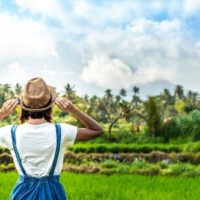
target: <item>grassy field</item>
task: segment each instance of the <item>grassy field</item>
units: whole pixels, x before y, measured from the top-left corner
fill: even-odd
[[[61,181],[65,188],[69,200],[99,200],[97,199],[106,200],[171,200],[199,200],[200,189],[199,185],[200,181],[200,178],[173,177],[160,177],[156,176],[152,177],[148,176],[132,175],[112,175],[108,176],[104,175],[80,174],[66,173],[64,172],[61,177]],[[16,172],[11,172],[7,173],[0,173],[0,200],[5,200],[9,199],[9,194],[12,188],[16,181],[18,176]]]

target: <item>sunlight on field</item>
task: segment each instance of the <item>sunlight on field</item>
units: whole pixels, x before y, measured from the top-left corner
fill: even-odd
[[[199,184],[200,179],[198,178],[169,177],[156,177],[133,175],[112,175],[108,176],[104,175],[80,174],[67,173],[63,173],[61,179],[66,191],[69,200],[96,200],[100,199],[105,200],[145,200],[151,200],[155,199],[164,200],[197,200],[199,196],[200,191]],[[7,173],[0,173],[0,199],[5,200],[9,198],[9,194],[17,178],[16,172],[11,172]]]

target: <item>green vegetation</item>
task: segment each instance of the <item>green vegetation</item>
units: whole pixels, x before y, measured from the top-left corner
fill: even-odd
[[[67,98],[84,112],[96,119],[105,129],[105,133],[102,137],[97,139],[96,142],[104,143],[108,142],[125,143],[171,143],[175,142],[180,143],[185,143],[191,141],[196,141],[200,140],[200,102],[198,92],[188,91],[186,95],[184,89],[180,84],[175,87],[174,91],[170,92],[168,89],[164,89],[161,93],[155,96],[149,96],[146,100],[142,100],[139,95],[140,88],[134,86],[132,89],[133,94],[131,99],[127,97],[127,92],[123,87],[119,90],[118,94],[114,95],[111,89],[106,89],[104,94],[101,98],[95,95],[89,97],[87,94],[84,96],[77,96],[75,88],[68,83],[64,86],[64,90],[58,95]],[[13,88],[8,84],[0,84],[0,107],[7,98],[19,97],[22,87],[18,84]],[[67,113],[59,112],[61,111],[55,105],[53,111],[54,120],[58,122],[67,122],[78,126],[82,126],[80,122]],[[16,123],[21,110],[18,108],[14,114],[3,121],[0,125],[5,125],[9,123]]]
[[[106,176],[106,175],[77,174],[71,173],[63,173],[61,176],[61,181],[65,188],[69,200],[109,200],[113,199],[118,200],[126,199],[124,200],[151,200],[155,199],[164,200],[195,200],[199,199],[200,188],[199,187],[199,179],[190,178],[184,177],[155,177],[132,175],[124,175],[122,174]],[[17,172],[10,172],[8,173],[0,173],[0,189],[1,199],[8,199],[11,191],[17,179]]]
[[[75,142],[75,145],[69,147],[65,155],[63,168],[64,172],[61,179],[67,192],[69,199],[78,200],[78,199],[91,200],[101,199],[150,200],[156,199],[163,200],[195,200],[199,198],[200,156],[200,105],[199,94],[190,90],[185,94],[184,88],[178,84],[172,93],[167,89],[156,96],[151,96],[144,100],[140,98],[139,93],[140,89],[135,85],[132,89],[133,94],[131,99],[127,99],[127,92],[124,88],[120,89],[118,94],[114,95],[111,89],[106,89],[104,95],[101,97],[94,95],[90,97],[87,94],[82,97],[78,96],[73,86],[66,84],[63,91],[58,95],[67,98],[84,112],[88,114],[98,121],[105,128],[105,134],[95,140],[80,142]],[[14,170],[14,165],[8,149],[0,148],[0,199],[8,199],[11,190],[17,178],[17,174]],[[8,98],[19,97],[22,87],[18,84],[12,89],[9,84],[0,85],[0,107]],[[68,113],[61,112],[58,107],[54,106],[53,111],[54,121],[69,123],[81,127],[81,123]],[[20,114],[20,110],[18,107],[13,115],[0,122],[0,126],[16,123]]]
[[[124,153],[133,152],[139,152],[148,153],[152,151],[174,152],[180,152],[182,151],[184,146],[182,145],[175,145],[171,144],[167,145],[161,144],[140,144],[142,145],[136,144],[119,144],[115,143],[109,144],[92,144],[88,143],[84,144],[80,143],[78,144],[73,146],[68,149],[76,153],[81,152],[89,153],[94,152],[99,153],[110,152],[115,153],[126,152]],[[194,149],[196,147],[193,147],[193,151]]]

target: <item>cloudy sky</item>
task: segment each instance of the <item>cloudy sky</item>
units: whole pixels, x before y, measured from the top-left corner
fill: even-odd
[[[187,89],[195,91],[200,91],[199,77],[200,70],[200,0],[122,0],[124,1],[114,0],[110,1],[104,0],[71,0],[67,1],[63,0],[0,0],[0,83],[23,84],[30,78],[36,76],[41,76],[49,83],[55,86],[60,92],[66,83],[74,84],[76,90],[79,95],[87,94],[94,94],[101,95],[105,89],[110,88],[116,93],[120,88],[126,88],[129,92],[134,85],[140,86],[142,95],[148,95],[156,93],[164,87],[171,89],[177,84],[183,85]]]

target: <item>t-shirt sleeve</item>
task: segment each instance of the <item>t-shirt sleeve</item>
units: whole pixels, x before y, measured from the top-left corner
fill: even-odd
[[[76,138],[78,127],[70,124],[61,123],[61,128],[62,132],[63,142],[65,146],[72,146],[74,143]]]
[[[6,125],[8,126],[4,126],[0,128],[0,146],[3,147],[8,148],[10,145],[11,131],[11,125]]]

